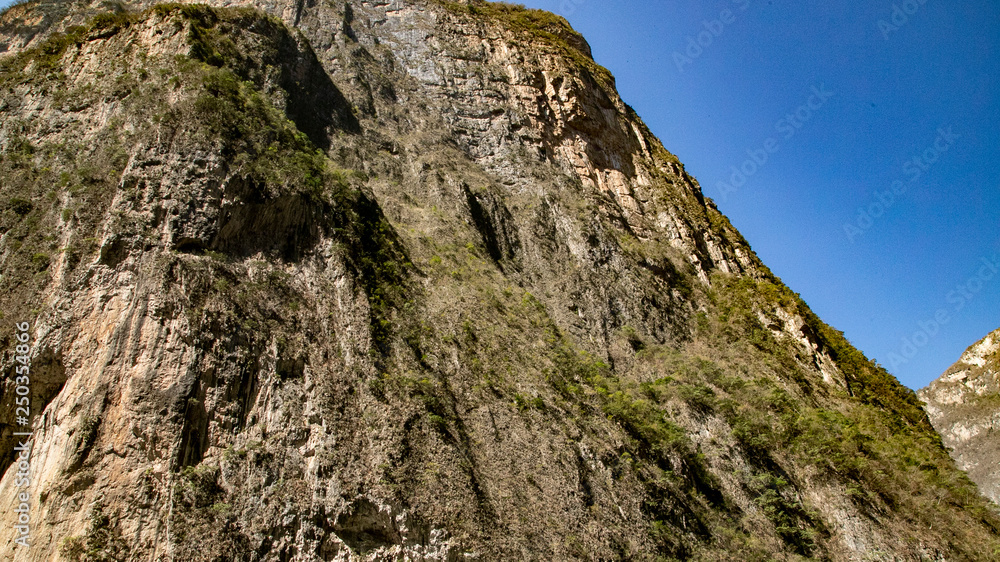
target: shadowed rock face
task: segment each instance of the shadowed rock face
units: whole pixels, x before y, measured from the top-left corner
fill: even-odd
[[[919,391],[918,395],[925,403],[930,420],[941,435],[957,464],[978,486],[982,494],[1000,505],[1000,412],[1000,329],[971,346],[954,365],[927,387]]]
[[[30,322],[31,400],[34,429],[31,550],[0,540],[1,553],[19,560],[663,560],[682,559],[987,560],[1000,554],[997,515],[954,466],[914,395],[865,358],[772,275],[679,163],[619,98],[611,75],[592,60],[586,42],[558,17],[495,3],[427,1],[406,2],[214,2],[214,6],[33,2],[0,15],[0,207],[0,403],[11,403],[16,392],[15,322]],[[0,528],[13,525],[15,410],[0,407]]]

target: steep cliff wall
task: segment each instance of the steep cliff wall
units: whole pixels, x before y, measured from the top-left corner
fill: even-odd
[[[16,451],[16,323],[29,322],[35,440],[31,456],[31,548],[16,547],[14,531],[0,538],[0,550],[18,560],[327,560],[690,559],[985,560],[1000,554],[997,515],[952,463],[914,396],[818,319],[768,271],[679,163],[617,96],[612,76],[592,60],[586,42],[557,16],[481,2],[298,2],[253,2],[255,8],[91,3],[25,3],[2,15],[0,159],[0,343],[2,351],[0,528],[11,529],[17,516]]]
[[[989,335],[969,348],[958,361],[936,380],[917,394],[926,404],[926,409],[933,424],[943,437],[944,444],[950,449],[959,467],[967,472],[983,494],[1000,505],[1000,418],[1000,329]]]

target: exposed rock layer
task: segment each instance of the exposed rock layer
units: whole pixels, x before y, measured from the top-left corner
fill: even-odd
[[[125,5],[34,2],[4,13],[0,137],[0,292],[5,406],[15,394],[13,323],[30,321],[36,442],[32,454],[32,548],[19,550],[7,534],[0,550],[18,560],[329,560],[692,559],[985,560],[1000,554],[997,517],[950,460],[914,396],[830,329],[768,271],[686,172],[616,94],[612,76],[593,61],[585,41],[560,19],[543,13],[478,2],[315,2],[244,2],[258,9]],[[14,516],[14,410],[4,407],[0,528],[10,529]]]
[[[958,467],[967,472],[983,494],[1000,505],[1000,329],[970,347],[954,365],[927,387],[919,391],[918,395],[925,403],[931,421],[942,436],[945,445],[950,449]]]

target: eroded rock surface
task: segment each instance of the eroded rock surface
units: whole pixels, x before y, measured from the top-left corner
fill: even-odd
[[[917,394],[924,401],[931,421],[942,436],[945,445],[950,449],[957,464],[978,486],[981,492],[995,503],[1000,504],[1000,330],[992,333],[966,350],[962,357],[940,377]]]
[[[301,1],[191,4],[28,2],[0,16],[0,267],[0,425],[0,530],[11,530],[15,515],[14,430],[15,322],[30,322],[33,414],[32,548],[16,548],[13,533],[0,535],[0,554],[15,560],[793,560],[987,560],[1000,554],[997,515],[955,468],[915,397],[822,322],[765,267],[698,185],[617,95],[611,75],[592,60],[587,43],[557,16],[482,1]]]

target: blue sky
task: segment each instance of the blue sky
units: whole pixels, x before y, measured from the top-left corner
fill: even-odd
[[[725,212],[765,262],[823,318],[913,389],[923,387],[955,361],[964,349],[1000,325],[1000,274],[993,273],[1000,251],[1000,5],[989,1],[900,0],[858,4],[844,0],[810,3],[775,0],[642,1],[634,0],[523,0],[524,5],[560,13],[588,38],[597,61],[613,71],[622,95]]]
[[[1000,250],[1000,5],[983,0],[954,3],[937,0],[862,3],[834,0],[820,3],[768,0],[659,1],[527,0],[522,3],[561,14],[589,39],[597,61],[614,72],[621,94],[700,183],[768,265],[822,317],[911,388],[920,388],[941,374],[970,345],[1000,325],[1000,275],[994,271]]]

